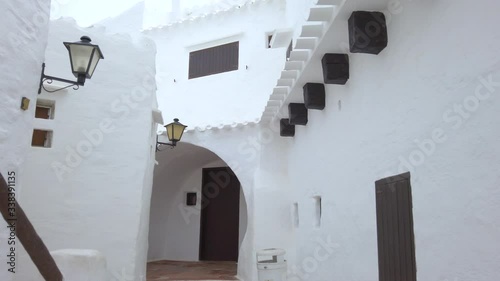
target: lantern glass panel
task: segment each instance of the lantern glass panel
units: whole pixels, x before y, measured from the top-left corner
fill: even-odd
[[[87,74],[90,59],[92,58],[92,54],[95,47],[91,45],[73,44],[68,44],[72,66],[72,71],[76,78],[80,74]]]
[[[88,71],[87,78],[91,78],[93,75],[95,69],[101,57],[101,55],[99,49],[95,48],[90,65],[90,67]]]
[[[167,132],[167,136],[170,141],[180,141],[181,138],[186,127],[180,123],[176,122],[172,122],[174,123],[171,123],[166,126]]]

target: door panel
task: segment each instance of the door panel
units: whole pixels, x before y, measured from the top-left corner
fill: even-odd
[[[224,167],[222,168],[211,168],[203,169],[202,190],[202,203],[200,241],[200,260],[213,261],[237,261],[238,257],[239,239],[239,212],[240,184],[236,176],[229,168]]]
[[[411,189],[410,182],[410,173],[400,175],[380,180],[376,182],[376,195],[377,217],[379,269],[379,281],[416,281],[416,268],[414,238]]]

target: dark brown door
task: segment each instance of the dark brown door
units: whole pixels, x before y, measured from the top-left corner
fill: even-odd
[[[405,173],[400,175],[380,180],[376,182],[376,197],[377,219],[378,241],[379,273],[379,281],[416,281],[416,268],[412,205],[412,199],[410,181],[410,173]]]
[[[240,184],[234,173],[227,167],[221,168],[209,168],[203,169],[202,188],[202,202],[201,221],[200,244],[200,260],[211,261],[237,261],[238,257],[239,239],[239,212]]]

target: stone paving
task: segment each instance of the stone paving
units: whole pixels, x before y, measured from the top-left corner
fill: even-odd
[[[147,269],[147,281],[173,280],[180,281],[209,280],[238,280],[235,276],[237,272],[237,264],[234,262],[213,262],[211,261],[195,262],[165,261],[148,262]]]

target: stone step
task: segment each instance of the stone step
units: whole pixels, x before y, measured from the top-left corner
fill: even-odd
[[[312,22],[314,23],[307,24],[302,26],[302,30],[300,36],[298,37],[317,37],[319,38],[323,36],[325,27],[325,23],[321,22]]]
[[[334,11],[335,11],[335,6],[315,6],[317,7],[312,7],[309,14],[308,21],[329,21],[332,19]]]
[[[313,50],[315,49],[318,42],[318,38],[314,37],[301,37],[296,40],[295,49],[308,49]]]
[[[294,82],[294,80],[292,79],[278,79],[277,86],[283,86],[292,87]]]
[[[309,58],[311,52],[308,50],[295,50],[291,52],[290,55],[289,61],[307,61]]]
[[[313,3],[317,5],[339,5],[344,1],[340,0],[313,0]]]

